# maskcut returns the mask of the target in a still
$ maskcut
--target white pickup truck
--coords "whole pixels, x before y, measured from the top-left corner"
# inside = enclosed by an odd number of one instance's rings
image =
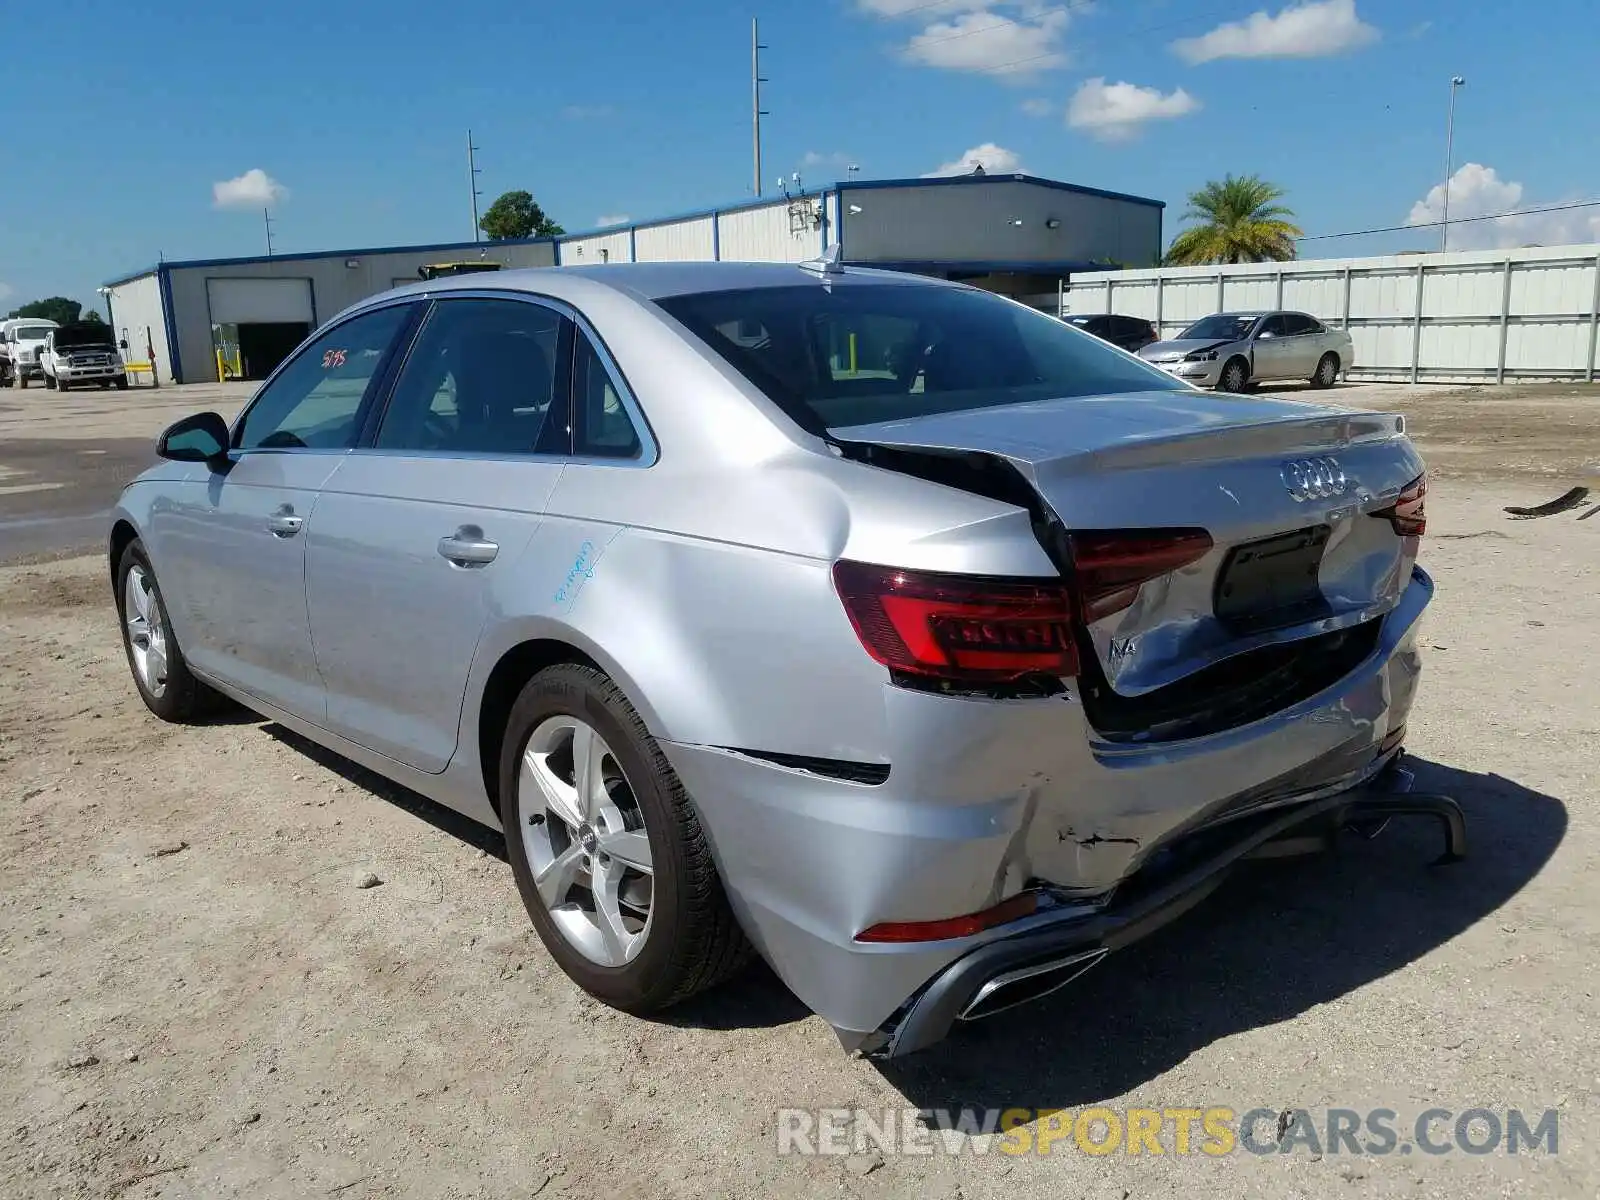
[[[120,389],[128,388],[127,373],[111,328],[103,322],[83,322],[79,321],[49,331],[41,358],[45,386],[64,392],[72,388],[94,384],[103,389],[113,385]]]
[[[59,327],[56,322],[40,318],[12,318],[0,324],[0,384],[27,388],[30,379],[44,378],[42,357],[48,336]]]

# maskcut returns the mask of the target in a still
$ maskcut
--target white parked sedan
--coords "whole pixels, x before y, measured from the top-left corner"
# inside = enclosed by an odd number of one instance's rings
[[[1173,339],[1156,342],[1139,349],[1139,355],[1156,366],[1192,384],[1232,392],[1241,391],[1251,383],[1267,380],[1308,380],[1314,387],[1329,388],[1354,364],[1353,342],[1347,330],[1330,327],[1305,313],[1289,311],[1217,313],[1195,322]]]

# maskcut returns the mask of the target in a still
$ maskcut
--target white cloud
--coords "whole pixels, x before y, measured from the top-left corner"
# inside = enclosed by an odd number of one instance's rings
[[[1150,121],[1177,118],[1193,112],[1200,107],[1200,103],[1180,87],[1170,93],[1121,81],[1108,84],[1103,77],[1085,80],[1068,104],[1066,120],[1070,127],[1082,130],[1101,141],[1125,141],[1137,136],[1144,124]]]
[[[603,227],[626,224],[630,219],[629,214],[621,213],[617,214],[604,214],[596,218],[596,227]]]
[[[1314,0],[1285,8],[1275,16],[1261,10],[1240,21],[1226,23],[1201,36],[1176,40],[1171,47],[1190,64],[1229,58],[1307,58],[1331,56],[1372,43],[1379,38],[1378,30],[1359,19],[1354,0]]]
[[[955,160],[943,164],[933,171],[924,174],[923,178],[947,177],[970,174],[981,164],[987,174],[1005,174],[1018,173],[1024,170],[1018,153],[989,142],[970,148]]]
[[[802,157],[800,165],[805,168],[821,167],[844,168],[853,164],[855,160],[849,155],[843,152],[820,152],[813,150],[808,150]]]
[[[0,281],[0,300],[4,300],[15,294],[15,290],[13,286]]]
[[[999,5],[963,12],[946,21],[931,23],[907,42],[900,53],[908,61],[927,66],[1001,76],[1027,77],[1033,73],[1067,63],[1067,57],[1059,44],[1070,20],[1067,8],[1023,4],[1016,18],[991,10]]]
[[[259,168],[252,168],[236,178],[215,182],[213,186],[214,205],[218,208],[264,208],[283,202],[289,195],[288,189]]]
[[[913,14],[930,18],[936,16],[988,7],[990,0],[934,0],[933,4],[925,0],[859,0],[859,7],[865,12],[884,18],[895,18]]]
[[[1458,220],[1507,212],[1519,208],[1541,208],[1549,204],[1524,203],[1524,184],[1501,178],[1494,168],[1467,162],[1451,176],[1449,183],[1450,248],[1454,249],[1481,249],[1515,247],[1529,244],[1552,245],[1582,243],[1600,240],[1600,209],[1581,208],[1564,211],[1518,214],[1457,224]],[[1423,225],[1443,220],[1445,189],[1443,184],[1432,187],[1426,197],[1412,205],[1406,224]]]
[[[1019,107],[1024,114],[1034,117],[1043,117],[1051,115],[1055,108],[1054,103],[1048,99],[1040,98],[1032,98],[1023,101]]]

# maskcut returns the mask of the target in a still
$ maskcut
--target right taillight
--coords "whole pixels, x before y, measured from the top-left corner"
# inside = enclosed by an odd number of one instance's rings
[[[1061,581],[1017,580],[916,571],[842,560],[833,565],[834,582],[853,627],[870,657],[892,670],[911,675],[971,683],[1008,682],[1039,674],[1066,676],[1077,674],[1078,661],[1071,628],[1073,612],[1069,593]]]
[[[1406,538],[1424,535],[1426,528],[1425,502],[1427,490],[1427,476],[1426,471],[1408,484],[1400,493],[1393,504],[1373,512],[1372,516],[1389,520],[1396,534]]]

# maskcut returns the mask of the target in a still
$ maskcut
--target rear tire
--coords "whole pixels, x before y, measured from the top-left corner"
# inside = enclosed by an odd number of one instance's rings
[[[561,969],[587,993],[608,1005],[640,1016],[664,1009],[726,980],[745,966],[753,953],[731,911],[693,805],[659,747],[625,696],[605,674],[590,665],[562,664],[538,672],[524,687],[509,715],[499,767],[501,807],[508,855],[520,894],[542,941]],[[576,758],[594,765],[580,775]]]
[[[1333,387],[1337,381],[1340,369],[1340,362],[1336,353],[1328,352],[1323,355],[1310,382],[1312,386],[1321,389],[1325,389]]]
[[[1233,357],[1226,362],[1218,378],[1217,390],[1232,393],[1244,392],[1249,380],[1249,366],[1243,358]]]
[[[17,386],[21,389],[25,390],[28,386],[28,382],[27,377],[19,372],[17,376]]]
[[[126,546],[116,568],[115,597],[126,655],[137,690],[146,707],[161,720],[176,723],[196,723],[225,705],[224,697],[194,677],[189,670],[168,619],[166,606],[141,540],[136,538]]]

